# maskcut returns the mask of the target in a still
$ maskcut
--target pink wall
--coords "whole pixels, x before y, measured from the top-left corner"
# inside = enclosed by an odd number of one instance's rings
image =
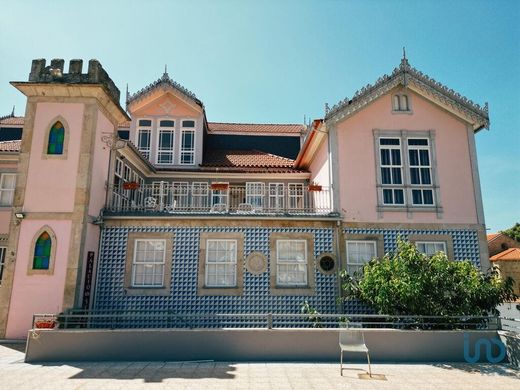
[[[77,103],[39,103],[37,106],[34,127],[24,205],[24,212],[72,212],[73,208],[78,167],[80,143],[83,119],[84,105]],[[66,128],[69,132],[67,159],[59,159],[53,158],[43,159],[44,145],[47,145],[47,131],[57,116],[62,116],[66,122]]]
[[[20,236],[16,258],[15,273],[10,307],[6,334],[6,338],[25,338],[32,323],[32,314],[37,313],[59,313],[62,309],[62,304],[71,230],[71,221],[55,220],[22,220],[20,230]],[[53,275],[27,275],[28,269],[33,257],[31,243],[38,230],[46,225],[50,226],[56,235],[56,255]]]
[[[417,94],[409,92],[413,114],[391,114],[391,95],[387,94],[374,102],[361,111],[337,125],[338,137],[340,189],[340,207],[344,210],[345,216],[344,220],[351,222],[406,222],[427,223],[477,223],[476,208],[466,127],[465,123]],[[406,212],[384,212],[380,219],[377,214],[376,169],[373,129],[424,131],[431,129],[435,131],[437,175],[439,181],[441,206],[444,212],[440,220],[434,212],[414,212],[412,218],[408,218]]]
[[[326,187],[330,186],[329,164],[328,145],[328,141],[326,137],[319,147],[317,151],[309,168],[309,170],[311,173],[311,181]]]

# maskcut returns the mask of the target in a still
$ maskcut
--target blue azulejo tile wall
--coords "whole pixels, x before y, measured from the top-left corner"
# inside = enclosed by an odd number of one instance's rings
[[[443,235],[447,235],[451,236],[453,240],[454,260],[470,260],[475,266],[480,267],[480,252],[478,236],[478,232],[474,230],[462,230],[456,229],[434,230],[404,229],[351,228],[348,228],[343,230],[345,234],[350,234],[383,235],[385,253],[394,252],[397,247],[397,241],[399,237],[405,240],[411,235],[420,235],[431,236],[432,241],[435,240],[435,236]]]
[[[244,276],[243,293],[239,296],[197,296],[197,284],[199,254],[200,234],[205,232],[232,233],[244,233],[244,257],[255,251],[262,252],[269,260],[270,254],[270,233],[311,233],[314,237],[314,258],[325,252],[334,252],[333,244],[334,230],[329,228],[255,228],[215,227],[108,227],[103,230],[97,278],[94,309],[101,311],[169,311],[180,314],[187,313],[209,314],[214,313],[300,313],[302,304],[306,300],[321,313],[336,313],[337,283],[337,275],[323,275],[313,264],[312,268],[315,278],[315,294],[310,296],[274,296],[270,294],[270,275],[272,264],[268,260],[268,271],[258,275],[251,274],[244,268]],[[171,294],[167,296],[131,296],[125,295],[124,281],[127,246],[127,237],[130,232],[144,233],[149,232],[171,233],[174,237],[174,242],[171,277]],[[154,326],[149,321],[146,326]]]

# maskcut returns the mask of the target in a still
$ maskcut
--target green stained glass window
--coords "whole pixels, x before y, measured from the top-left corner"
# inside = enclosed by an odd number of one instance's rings
[[[46,232],[43,232],[38,238],[35,245],[33,264],[33,269],[44,270],[48,270],[50,265],[51,248],[52,244],[50,235]]]
[[[64,140],[65,130],[62,123],[58,120],[51,128],[49,134],[48,146],[47,150],[47,154],[55,154],[59,155],[64,153],[63,152]]]

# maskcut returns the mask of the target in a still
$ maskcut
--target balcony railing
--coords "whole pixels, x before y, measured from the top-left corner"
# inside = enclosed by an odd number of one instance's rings
[[[190,214],[277,215],[326,215],[332,213],[332,209],[329,188],[318,186],[305,186],[301,184],[294,184],[271,186],[267,185],[249,187],[241,185],[201,185],[201,183],[179,185],[175,183],[162,182],[151,185],[142,185],[132,189],[127,185],[116,185],[111,188],[109,199],[106,209],[107,213],[121,213]]]

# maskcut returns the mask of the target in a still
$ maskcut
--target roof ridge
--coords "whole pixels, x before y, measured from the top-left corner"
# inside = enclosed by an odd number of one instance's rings
[[[294,162],[296,160],[288,158],[283,156],[281,156],[271,153],[255,149],[251,150],[254,151],[262,153],[265,155],[267,155],[278,158],[286,160],[290,162]]]
[[[130,95],[127,90],[126,103],[127,106],[132,102],[140,98],[162,84],[166,84],[179,91],[186,96],[192,99],[198,104],[203,107],[203,103],[197,97],[194,93],[172,79],[167,72],[164,72],[163,76],[146,86],[142,88],[135,93]]]
[[[213,124],[228,124],[247,125],[265,125],[284,126],[305,126],[304,124],[292,123],[261,123],[241,122],[218,122],[208,121],[208,123]]]
[[[354,104],[383,87],[386,83],[395,82],[391,87],[392,88],[399,84],[401,78],[404,85],[408,85],[407,75],[411,76],[420,82],[433,89],[437,92],[445,95],[467,109],[484,118],[484,127],[489,127],[489,110],[487,101],[482,107],[478,104],[413,67],[411,66],[406,58],[402,58],[400,65],[394,69],[390,74],[385,74],[377,79],[373,84],[368,84],[355,92],[351,100],[346,96],[326,112],[325,119],[329,119],[334,115],[347,106]]]

